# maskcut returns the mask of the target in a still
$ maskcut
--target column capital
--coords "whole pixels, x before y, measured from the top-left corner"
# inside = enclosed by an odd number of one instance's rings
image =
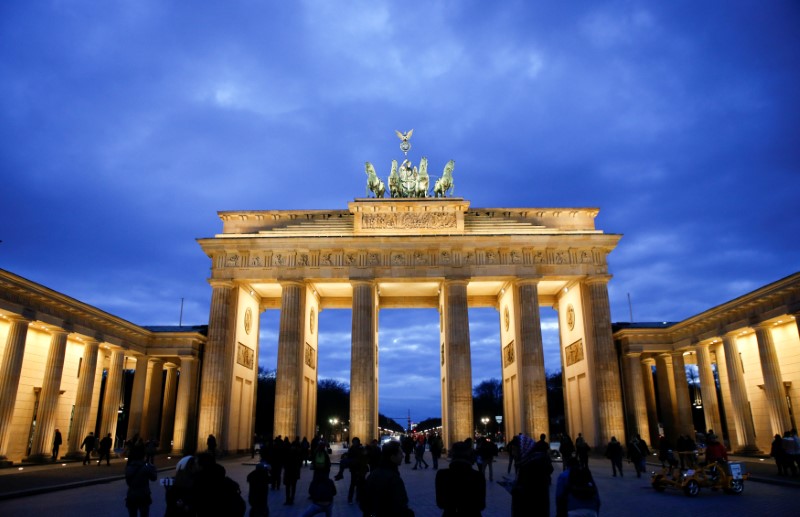
[[[230,280],[218,279],[209,279],[208,282],[212,288],[232,288],[235,286],[234,282]]]
[[[24,316],[20,314],[13,313],[11,314],[4,314],[1,316],[12,322],[24,323],[29,324],[33,322],[33,319]]]
[[[370,278],[349,278],[349,282],[353,288],[359,285],[366,285],[372,287],[376,285],[375,279]]]
[[[583,283],[588,285],[599,284],[608,284],[612,277],[609,273],[605,275],[595,275],[587,276],[583,281]]]
[[[292,287],[296,287],[301,288],[306,287],[306,283],[300,280],[280,280],[279,283],[281,287],[281,288]]]
[[[465,285],[465,286],[469,283],[470,279],[469,277],[446,277],[442,283],[444,286],[459,285]]]
[[[537,275],[533,276],[517,277],[512,281],[513,286],[534,285],[538,285],[542,279],[542,275]]]

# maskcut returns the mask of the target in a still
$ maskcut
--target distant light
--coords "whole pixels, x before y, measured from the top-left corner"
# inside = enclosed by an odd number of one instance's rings
[[[764,458],[759,458],[759,461],[764,461]]]
[[[171,456],[168,456],[167,458],[168,460],[171,459]]]
[[[62,466],[65,467],[67,466],[67,464],[63,463],[62,462]]]
[[[564,287],[564,292],[566,293],[568,292],[568,288],[566,287]]]
[[[23,470],[23,467],[19,467],[18,470],[21,471]]]

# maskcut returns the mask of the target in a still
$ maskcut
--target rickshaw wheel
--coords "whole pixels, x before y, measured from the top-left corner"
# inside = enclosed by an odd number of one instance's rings
[[[700,490],[700,487],[697,481],[691,478],[686,484],[684,488],[684,493],[690,497],[694,497],[698,495]]]
[[[725,489],[725,492],[729,494],[740,495],[743,491],[743,480],[732,480],[730,488]]]

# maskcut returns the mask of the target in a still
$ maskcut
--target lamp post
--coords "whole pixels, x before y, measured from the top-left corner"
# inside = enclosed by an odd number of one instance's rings
[[[488,435],[487,434],[488,426],[488,422],[491,420],[487,417],[482,417],[481,420],[484,426],[484,436]]]
[[[336,441],[336,426],[339,422],[338,418],[334,417],[333,417],[329,419],[329,422],[331,426],[331,430],[332,440],[330,441]]]

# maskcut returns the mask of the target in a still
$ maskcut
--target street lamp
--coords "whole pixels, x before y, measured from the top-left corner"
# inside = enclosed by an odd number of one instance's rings
[[[488,422],[491,420],[487,417],[483,417],[482,419],[481,417],[481,421],[484,425],[484,435],[487,435],[488,426]]]
[[[335,429],[337,424],[339,423],[338,418],[334,417],[329,419],[329,422],[331,425],[333,441],[336,441],[336,437],[335,433],[336,429]]]

